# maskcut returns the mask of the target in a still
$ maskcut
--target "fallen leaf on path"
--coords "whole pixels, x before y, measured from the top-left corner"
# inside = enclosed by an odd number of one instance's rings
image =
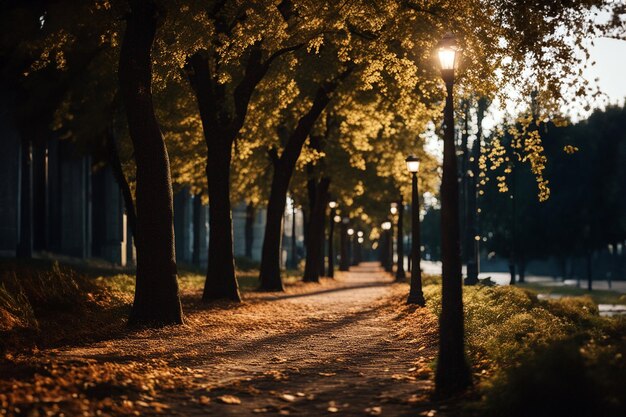
[[[201,404],[206,405],[210,403],[211,399],[208,397],[203,395],[199,397],[198,402]]]
[[[296,397],[294,395],[290,394],[282,394],[279,398],[287,402],[291,402],[295,401]]]
[[[233,395],[223,395],[219,397],[217,397],[217,400],[225,404],[227,404],[236,405],[241,404],[241,400],[237,397]]]
[[[317,374],[321,376],[328,377],[334,376],[337,374],[333,372],[320,372]]]
[[[382,407],[380,406],[377,406],[373,407],[369,407],[365,409],[365,412],[369,414],[370,415],[376,416],[382,414]]]
[[[162,411],[170,408],[169,406],[163,403],[157,402],[151,402],[149,405],[154,408],[157,413],[163,412]]]
[[[340,410],[337,407],[331,406],[327,408],[327,411],[331,413],[336,413]]]

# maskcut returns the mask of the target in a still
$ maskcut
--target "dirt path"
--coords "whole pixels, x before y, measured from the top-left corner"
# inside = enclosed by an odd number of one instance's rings
[[[428,397],[432,384],[424,374],[425,358],[432,357],[432,342],[398,339],[394,313],[388,306],[391,296],[408,291],[406,284],[395,284],[376,264],[364,264],[321,284],[297,286],[281,294],[248,293],[241,306],[223,305],[209,309],[187,301],[187,326],[131,333],[125,337],[83,347],[49,352],[57,364],[128,364],[140,374],[157,374],[159,368],[141,370],[142,364],[165,363],[178,370],[169,389],[141,388],[151,392],[141,401],[135,396],[136,404],[144,405],[141,415],[158,412],[179,415],[241,416],[273,413],[309,416],[332,415],[357,416],[374,415],[399,416],[435,415]],[[150,400],[154,400],[163,407],[146,407]],[[106,385],[102,397],[111,395]]]

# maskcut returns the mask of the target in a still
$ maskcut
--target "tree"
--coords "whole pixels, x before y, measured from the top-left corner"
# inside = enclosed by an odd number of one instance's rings
[[[182,323],[182,312],[178,290],[176,263],[174,248],[173,213],[173,196],[167,150],[155,116],[151,91],[152,77],[151,51],[157,27],[158,9],[153,1],[132,1],[127,19],[127,25],[120,53],[119,72],[120,93],[126,110],[130,135],[133,142],[137,172],[136,206],[137,210],[137,272],[135,296],[129,320],[132,325],[154,324],[161,325]]]

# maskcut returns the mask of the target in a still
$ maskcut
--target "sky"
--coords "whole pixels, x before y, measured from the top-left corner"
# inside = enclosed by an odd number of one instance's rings
[[[626,41],[604,38],[597,38],[594,45],[590,50],[592,61],[596,60],[596,65],[588,69],[584,75],[586,79],[592,82],[596,77],[600,78],[598,84],[602,92],[607,94],[610,103],[614,103],[623,104],[626,93]]]

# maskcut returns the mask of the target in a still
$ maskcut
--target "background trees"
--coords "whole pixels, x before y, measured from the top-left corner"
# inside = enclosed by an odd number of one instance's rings
[[[487,249],[502,257],[515,260],[520,280],[523,280],[525,265],[532,260],[546,259],[552,257],[562,264],[560,274],[566,277],[565,264],[570,257],[584,257],[591,267],[592,253],[614,245],[617,257],[617,243],[625,239],[624,216],[624,199],[618,191],[625,183],[624,172],[619,161],[624,159],[624,107],[609,106],[605,111],[596,111],[586,120],[567,126],[558,126],[551,123],[542,123],[539,127],[545,147],[547,161],[545,175],[551,187],[550,198],[544,202],[537,201],[537,180],[526,165],[515,165],[506,181],[508,190],[500,194],[494,185],[483,186],[484,195],[479,199],[482,234],[490,236],[486,244]],[[503,166],[494,169],[494,176],[499,177],[507,167]],[[593,272],[590,266],[585,275],[588,280],[593,279]],[[505,152],[511,152],[511,148],[507,146]],[[513,212],[512,200],[516,202]]]

